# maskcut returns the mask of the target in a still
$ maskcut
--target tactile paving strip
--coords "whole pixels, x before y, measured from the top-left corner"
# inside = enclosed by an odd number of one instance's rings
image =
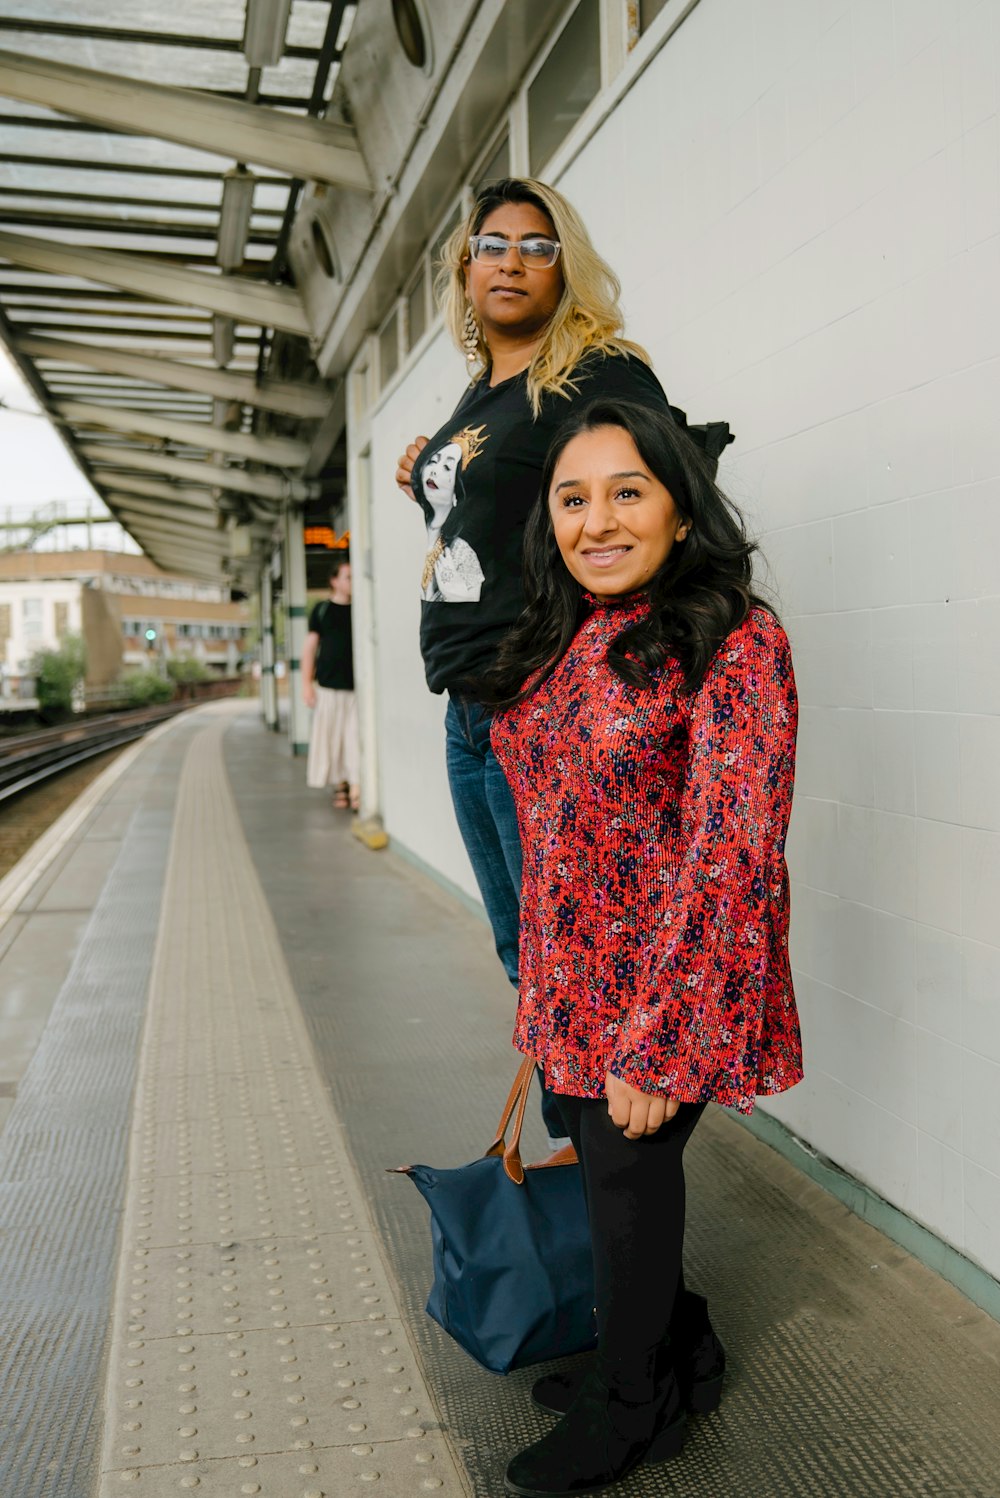
[[[142,1052],[109,1366],[100,1498],[132,1492],[158,1498],[194,1490],[208,1495],[259,1494],[264,1498],[337,1498],[371,1489],[399,1498],[433,1492],[452,1498],[465,1492],[407,1339],[393,1290],[331,1106],[316,1069],[267,903],[258,884],[229,788],[221,751],[224,721],[208,726],[191,744],[182,774]]]
[[[149,788],[134,767],[116,786],[102,813],[91,810],[88,831],[110,808],[119,820],[121,851],[99,894],[0,1139],[0,1495],[4,1498],[78,1498],[91,1493],[97,1463],[98,1405],[136,1066],[167,857],[176,770],[192,723],[175,719],[153,745],[142,746]],[[62,857],[50,859],[33,880],[17,881],[22,909],[37,903],[63,864]],[[61,850],[68,859],[79,844],[66,839]]]

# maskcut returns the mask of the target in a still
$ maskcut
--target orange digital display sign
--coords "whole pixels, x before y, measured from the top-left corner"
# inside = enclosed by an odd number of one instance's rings
[[[304,531],[304,544],[308,547],[314,547],[332,550],[349,548],[350,540],[350,532],[346,531],[339,536],[330,526],[305,526]]]

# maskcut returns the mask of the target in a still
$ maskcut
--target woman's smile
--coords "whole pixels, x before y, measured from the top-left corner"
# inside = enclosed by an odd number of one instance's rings
[[[632,547],[628,545],[620,545],[614,547],[584,548],[581,553],[592,565],[608,568],[631,551]]]
[[[649,471],[628,431],[610,426],[585,430],[566,444],[556,465],[549,494],[549,507],[555,539],[565,566],[580,585],[598,597],[615,597],[647,587],[667,558],[673,546],[687,535],[689,527],[665,485]]]

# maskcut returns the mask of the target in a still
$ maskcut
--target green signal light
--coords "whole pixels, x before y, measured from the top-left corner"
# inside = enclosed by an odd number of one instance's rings
[[[151,643],[155,641],[157,637],[157,631],[152,628],[147,628],[145,632],[145,637],[147,641]]]

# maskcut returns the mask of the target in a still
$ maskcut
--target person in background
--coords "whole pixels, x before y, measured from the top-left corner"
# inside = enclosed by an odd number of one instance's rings
[[[478,700],[493,711],[492,745],[513,792],[526,857],[522,900],[520,993],[514,1044],[540,1066],[557,1097],[582,1168],[594,1263],[598,1349],[592,1364],[536,1381],[534,1401],[563,1417],[548,1434],[509,1461],[504,1486],[513,1498],[566,1498],[611,1486],[644,1460],[659,1461],[680,1451],[687,1410],[709,1411],[719,1403],[725,1361],[702,1299],[686,1291],[682,1265],[685,1218],[684,1147],[710,1101],[749,1114],[758,1095],[780,1093],[802,1079],[802,1054],[788,948],[789,898],[784,851],[793,789],[797,703],[788,639],[776,616],[752,588],[752,544],[695,446],[664,413],[601,399],[572,417],[552,446],[525,542],[528,607],[480,685]]]
[[[334,787],[333,806],[338,809],[359,809],[360,756],[357,715],[354,688],[351,610],[351,566],[346,554],[330,564],[329,597],[316,604],[310,614],[302,661],[303,699],[307,707],[314,709],[307,762],[307,785],[312,788]]]
[[[579,216],[562,194],[535,179],[504,179],[484,186],[467,217],[444,245],[437,289],[448,329],[469,363],[470,382],[445,426],[430,438],[419,436],[399,459],[395,481],[421,507],[427,527],[427,552],[417,581],[421,591],[421,647],[429,689],[449,696],[445,720],[447,768],[455,812],[507,977],[517,987],[521,850],[511,795],[490,747],[490,716],[469,684],[494,664],[499,647],[523,608],[522,555],[525,521],[536,499],[546,451],[559,425],[597,394],[626,398],[656,410],[668,421],[671,408],[642,348],[624,338],[618,279],[594,248]],[[543,1090],[543,1115],[553,1148],[566,1140],[558,1105]]]

